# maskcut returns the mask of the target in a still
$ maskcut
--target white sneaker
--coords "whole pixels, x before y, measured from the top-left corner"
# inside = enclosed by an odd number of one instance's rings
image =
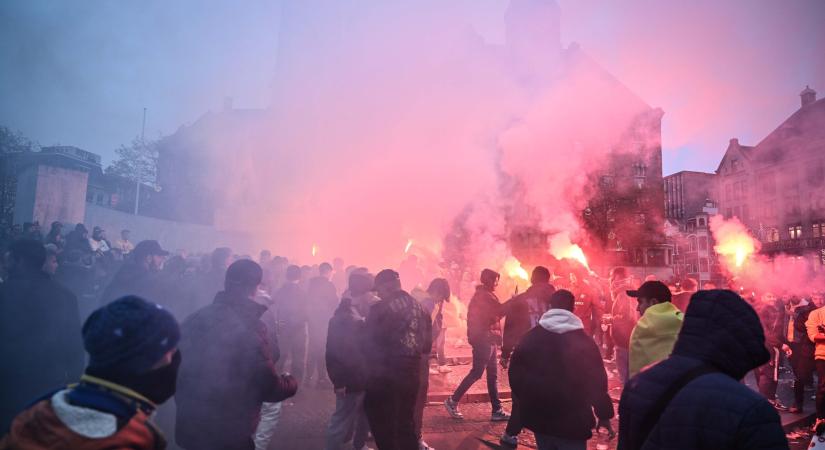
[[[463,414],[459,410],[458,403],[453,401],[451,398],[447,398],[444,403],[446,409],[451,417],[455,419],[462,419],[464,418]]]

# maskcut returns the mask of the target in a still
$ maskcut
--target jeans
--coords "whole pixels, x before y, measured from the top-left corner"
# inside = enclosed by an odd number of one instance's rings
[[[423,419],[424,411],[426,406],[429,383],[429,358],[422,358],[418,374],[419,376],[419,386],[415,406],[415,433],[419,440],[422,438]]]
[[[758,386],[759,391],[767,400],[774,401],[776,397],[777,386],[777,382],[774,377],[775,367],[775,349],[771,349],[771,358],[770,362],[754,369],[754,373]]]
[[[342,393],[336,392],[336,408],[328,425],[326,450],[342,450],[345,444],[352,440],[352,448],[359,450],[364,446],[369,432],[369,427],[364,410],[364,392]]]
[[[523,425],[520,418],[520,414],[519,403],[517,398],[514,394],[512,397],[511,415],[506,426],[505,433],[510,436],[516,436],[523,430]]]
[[[446,328],[442,328],[438,333],[435,340],[434,345],[436,353],[437,362],[439,366],[443,366],[447,364],[447,359],[445,353]]]
[[[277,403],[265,402],[262,405],[259,423],[253,438],[255,446],[255,450],[266,450],[268,447],[277,425],[281,414],[282,405],[281,401]]]
[[[587,446],[587,440],[574,440],[555,437],[538,433],[534,433],[536,440],[538,450],[586,450]]]
[[[470,371],[460,384],[452,396],[453,402],[458,402],[475,382],[479,380],[486,370],[487,378],[487,387],[493,412],[501,409],[501,402],[499,398],[497,386],[497,347],[492,344],[478,344],[472,346],[472,356],[473,358],[472,367]]]
[[[797,343],[790,344],[792,350],[792,354],[790,358],[790,363],[793,370],[795,379],[793,385],[795,406],[802,408],[804,404],[804,392],[805,386],[811,383],[813,379],[813,372],[815,367],[814,352],[813,346]]]
[[[307,353],[306,376],[307,380],[315,378],[316,382],[320,382],[328,380],[325,355],[326,335],[326,329],[323,334],[316,331],[313,333],[310,327]]]
[[[825,419],[825,360],[816,359],[815,364],[816,370],[818,378],[818,382],[816,394],[816,411],[818,419]]]
[[[617,346],[614,348],[615,356],[615,361],[620,380],[624,386],[628,380],[629,376],[629,350],[626,348],[622,348]]]
[[[299,383],[303,383],[303,378],[306,360],[307,340],[307,329],[305,324],[295,326],[283,326],[278,335],[280,350],[280,358],[277,364],[278,372],[282,372],[286,371],[292,374]],[[290,370],[285,370],[286,365],[288,358],[290,361]]]
[[[382,367],[383,373],[370,381],[365,395],[364,406],[376,444],[379,449],[399,450],[418,450],[418,437],[415,430],[415,407],[419,390],[420,378],[419,374],[421,358],[406,358],[402,361],[397,361],[391,364],[392,367]]]

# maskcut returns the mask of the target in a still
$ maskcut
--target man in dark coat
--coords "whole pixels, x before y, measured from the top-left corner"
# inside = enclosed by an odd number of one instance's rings
[[[278,369],[282,371],[286,370],[286,364],[289,359],[289,371],[297,379],[299,383],[303,382],[303,378],[306,359],[307,341],[307,329],[308,315],[306,295],[300,284],[302,274],[300,266],[290,265],[286,271],[286,282],[273,294],[272,299],[277,310],[278,332],[278,337],[281,347],[281,357],[278,363]]]
[[[497,387],[497,352],[502,340],[500,321],[506,312],[505,305],[501,304],[495,292],[500,276],[497,272],[485,268],[481,274],[481,283],[478,287],[468,306],[467,323],[468,340],[472,348],[473,361],[471,370],[462,381],[452,396],[445,401],[445,406],[449,414],[456,419],[463,419],[463,415],[458,408],[458,402],[475,382],[479,380],[486,370],[487,377],[487,388],[492,408],[491,421],[507,421],[510,417],[502,408]]]
[[[755,303],[754,308],[761,321],[765,338],[765,345],[771,357],[767,364],[762,365],[754,370],[760,392],[780,411],[789,409],[779,401],[776,395],[778,383],[776,373],[780,357],[780,350],[786,339],[783,332],[785,309],[780,299],[771,293],[765,293],[760,300]]]
[[[783,350],[789,355],[789,360],[794,373],[794,405],[788,410],[793,413],[799,413],[803,411],[805,387],[813,382],[813,373],[815,369],[815,344],[808,337],[806,324],[811,312],[818,308],[810,300],[792,296],[787,307],[787,320],[784,326],[784,341]]]
[[[581,320],[573,313],[575,300],[574,294],[566,290],[560,290],[554,293],[550,301],[550,308],[540,319],[538,325],[529,331],[521,340],[514,351],[509,372],[510,383],[514,396],[519,398],[518,413],[524,426],[534,432],[539,450],[563,449],[584,449],[595,425],[594,412],[599,421],[597,426],[606,428],[612,437],[613,433],[610,421],[614,414],[612,401],[608,393],[607,378],[599,350],[592,338],[585,331]]]
[[[515,297],[509,302],[507,314],[505,318],[501,359],[501,365],[506,369],[514,348],[526,333],[538,324],[543,314],[549,309],[551,297],[555,291],[555,287],[550,282],[552,275],[547,267],[537,266],[531,274],[531,286],[523,293]],[[500,442],[504,445],[512,447],[517,446],[517,437],[522,429],[517,398],[513,395],[513,402],[512,413]]]
[[[339,449],[352,438],[353,449],[361,449],[364,445],[369,431],[363,406],[367,374],[366,359],[361,345],[364,338],[365,319],[354,305],[351,297],[346,295],[341,301],[333,316],[329,321],[325,355],[327,371],[334,387],[336,399],[336,408],[329,422],[327,433],[327,449]],[[368,274],[354,273],[349,278],[348,292],[353,296],[363,295],[372,289],[372,280]]]
[[[676,448],[684,450],[699,449],[787,449],[788,445],[777,413],[766,399],[740,382],[747,372],[770,360],[758,314],[740,297],[729,290],[698,291],[691,299],[678,340],[670,357],[642,372],[627,383],[619,407],[620,424],[618,450]],[[667,390],[674,394],[668,399]]]
[[[297,390],[297,382],[289,375],[279,375],[275,368],[271,346],[266,327],[260,319],[266,308],[252,300],[262,279],[262,270],[258,264],[250,260],[239,260],[228,268],[225,280],[225,290],[218,293],[213,303],[190,316],[183,324],[180,349],[184,356],[178,379],[176,437],[177,443],[187,449],[254,449],[253,435],[258,424],[261,407],[264,402],[279,402],[294,395]]]
[[[7,431],[12,419],[27,405],[45,392],[55,389],[77,380],[83,370],[85,356],[81,340],[81,328],[77,299],[70,291],[53,281],[41,269],[46,257],[46,251],[41,242],[30,240],[18,240],[10,245],[6,258],[9,275],[8,279],[0,288],[0,382],[0,434]]]
[[[123,264],[101,296],[101,303],[105,304],[127,295],[133,295],[154,301],[162,297],[160,290],[160,271],[169,252],[163,249],[156,240],[146,240],[139,242],[130,255],[130,259]]]
[[[420,383],[419,371],[422,359],[426,359],[432,346],[431,323],[429,315],[411,295],[402,290],[400,278],[397,272],[388,269],[380,272],[375,276],[374,287],[381,300],[373,305],[366,320],[364,350],[370,371],[365,398],[365,409],[374,438],[379,449],[413,450],[419,449],[419,441],[415,429],[415,405]]]
[[[333,268],[329,263],[322,263],[319,267],[319,276],[311,278],[308,283],[307,298],[308,333],[309,341],[308,345],[307,380],[314,379],[318,386],[329,386],[325,361],[325,349],[328,324],[338,304],[338,298],[335,287],[331,280]]]

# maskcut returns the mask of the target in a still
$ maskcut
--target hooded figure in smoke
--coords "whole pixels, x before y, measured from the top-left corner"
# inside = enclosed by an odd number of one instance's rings
[[[160,290],[161,283],[159,277],[165,258],[169,255],[168,251],[164,250],[156,240],[146,240],[140,242],[130,255],[130,259],[121,267],[103,293],[101,300],[102,304],[110,302],[117,298],[128,295],[134,295],[154,301],[162,297]]]
[[[670,357],[642,372],[627,383],[619,407],[620,426],[618,450],[669,448],[675,446],[681,449],[787,449],[788,445],[778,414],[765,398],[740,382],[747,372],[766,363],[770,357],[765,345],[765,337],[759,317],[741,297],[728,290],[699,291],[691,300],[677,341]]]
[[[294,395],[297,390],[297,383],[291,375],[278,375],[273,359],[273,348],[277,348],[277,342],[271,342],[266,326],[260,318],[267,308],[255,302],[253,298],[262,279],[262,270],[258,264],[250,260],[239,260],[231,265],[226,272],[225,289],[217,294],[213,303],[196,312],[183,323],[180,350],[186,355],[178,377],[176,440],[183,448],[194,450],[223,449],[254,449],[253,436],[257,427],[262,404],[266,402],[279,402]]]

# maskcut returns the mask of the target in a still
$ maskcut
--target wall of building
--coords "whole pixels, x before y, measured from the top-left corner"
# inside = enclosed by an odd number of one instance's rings
[[[18,177],[17,194],[15,202],[14,223],[37,221],[42,225],[46,226],[54,221],[74,223],[83,220],[85,213],[85,201],[88,172],[47,165],[38,164],[30,166],[21,172]]]
[[[157,240],[166,249],[173,252],[179,249],[183,249],[190,253],[205,253],[222,246],[230,247],[238,254],[246,254],[255,255],[259,250],[249,235],[238,232],[221,231],[209,226],[171,221],[142,216],[137,216],[98,205],[87,203],[84,224],[90,229],[94,226],[100,226],[107,231],[107,237],[111,240],[119,239],[120,230],[127,229],[131,231],[132,239],[135,243],[147,239]]]

